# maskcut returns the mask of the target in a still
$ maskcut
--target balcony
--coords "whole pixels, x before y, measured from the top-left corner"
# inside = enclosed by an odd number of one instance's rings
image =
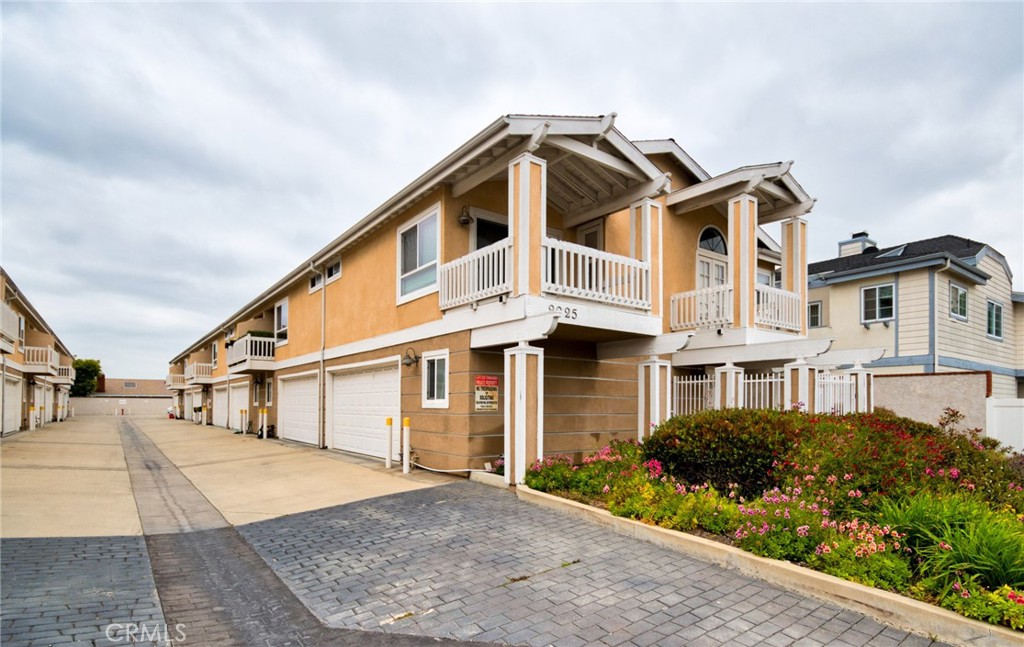
[[[59,384],[70,385],[74,383],[76,375],[75,369],[71,366],[65,365],[57,366],[57,374],[55,379],[53,380],[55,384]]]
[[[731,283],[672,295],[670,303],[670,325],[672,331],[701,330],[732,327],[734,320],[734,291]],[[755,325],[765,328],[795,332],[800,332],[803,307],[799,294],[759,284],[755,286],[755,304],[754,311]]]
[[[255,336],[248,334],[233,342],[227,350],[228,373],[233,374],[241,374],[262,371],[274,371],[274,360],[276,344],[276,340],[272,337]]]
[[[168,389],[177,390],[181,390],[185,389],[187,385],[185,375],[183,374],[168,374],[165,379],[165,384]]]
[[[57,375],[60,364],[59,359],[59,353],[51,347],[24,347],[24,364],[26,373]]]
[[[5,303],[0,303],[0,352],[5,353],[13,353],[15,345],[19,338],[19,316],[10,306]]]
[[[184,374],[186,382],[191,385],[198,384],[212,384],[213,380],[212,375],[213,367],[212,363],[197,363],[188,365],[185,368]]]
[[[651,286],[650,263],[546,237],[542,244],[541,290],[543,294],[565,296],[621,307],[649,311],[651,307]],[[510,293],[513,285],[512,240],[505,239],[441,266],[439,274],[439,299],[441,309],[447,309]]]

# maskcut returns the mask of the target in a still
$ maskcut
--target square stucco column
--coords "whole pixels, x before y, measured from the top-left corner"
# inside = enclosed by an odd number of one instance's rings
[[[504,350],[504,436],[505,484],[518,484],[524,481],[527,468],[543,456],[544,400],[543,380],[544,376],[544,350],[521,341],[518,346]]]
[[[757,262],[757,228],[758,208],[757,198],[748,194],[743,194],[728,201],[728,245],[730,282],[733,287],[733,328],[755,328],[755,293]]]
[[[671,362],[659,359],[655,356],[651,356],[648,360],[641,362],[638,367],[638,440],[642,441],[650,435],[654,427],[668,418],[671,414]]]
[[[651,315],[661,315],[663,299],[662,286],[662,204],[650,199],[645,199],[630,205],[630,232],[629,257],[649,263],[649,278],[645,287],[649,290],[648,296],[652,304]]]
[[[801,358],[784,366],[784,388],[783,400],[790,408],[799,404],[799,410],[806,412],[816,412],[816,406],[815,402],[816,394],[817,369],[809,364]]]
[[[781,235],[782,241],[782,261],[781,265],[782,279],[782,289],[800,295],[800,334],[807,335],[807,259],[806,255],[807,243],[807,222],[801,218],[792,218],[782,223]]]
[[[853,377],[853,410],[857,412],[862,412],[869,413],[873,411],[873,371],[862,366],[858,361],[853,367],[846,372]]]
[[[729,362],[725,365],[715,368],[715,409],[738,408],[743,408],[745,399],[743,387],[744,369]]]
[[[512,265],[513,295],[533,294],[538,296],[541,292],[542,243],[546,228],[546,178],[547,170],[546,161],[529,153],[524,153],[510,162],[508,169],[508,194],[509,234],[513,241]]]

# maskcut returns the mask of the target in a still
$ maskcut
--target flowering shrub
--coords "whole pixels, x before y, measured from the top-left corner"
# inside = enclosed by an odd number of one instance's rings
[[[941,606],[959,613],[967,617],[1006,626],[1019,631],[1024,629],[1024,592],[1014,589],[1009,586],[1003,586],[993,591],[989,591],[973,583],[969,582],[962,585],[958,582],[953,592],[941,600]]]

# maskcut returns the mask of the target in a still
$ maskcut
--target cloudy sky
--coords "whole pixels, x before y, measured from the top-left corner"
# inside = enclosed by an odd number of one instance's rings
[[[163,377],[169,359],[496,118],[507,113],[618,114],[618,128],[631,139],[672,137],[713,175],[747,164],[795,159],[794,174],[819,203],[809,218],[812,261],[834,256],[836,241],[864,228],[883,246],[952,232],[989,243],[1008,256],[1018,291],[1024,284],[1024,54],[1021,4],[401,4],[112,3],[24,4],[2,3],[2,264],[75,355],[101,359],[108,376]]]

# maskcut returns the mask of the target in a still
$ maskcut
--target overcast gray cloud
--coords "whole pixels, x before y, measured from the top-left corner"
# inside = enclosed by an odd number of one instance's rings
[[[1024,283],[1024,45],[1022,4],[561,4],[557,5],[140,3],[23,4],[3,2],[2,263],[76,355],[99,358],[113,377],[160,377],[173,356],[490,122],[506,113],[619,114],[617,125],[631,139],[673,137],[713,175],[750,163],[794,159],[794,174],[819,202],[809,218],[813,260],[834,255],[836,241],[865,228],[883,245],[950,233],[990,242],[1009,258],[1018,290]]]

